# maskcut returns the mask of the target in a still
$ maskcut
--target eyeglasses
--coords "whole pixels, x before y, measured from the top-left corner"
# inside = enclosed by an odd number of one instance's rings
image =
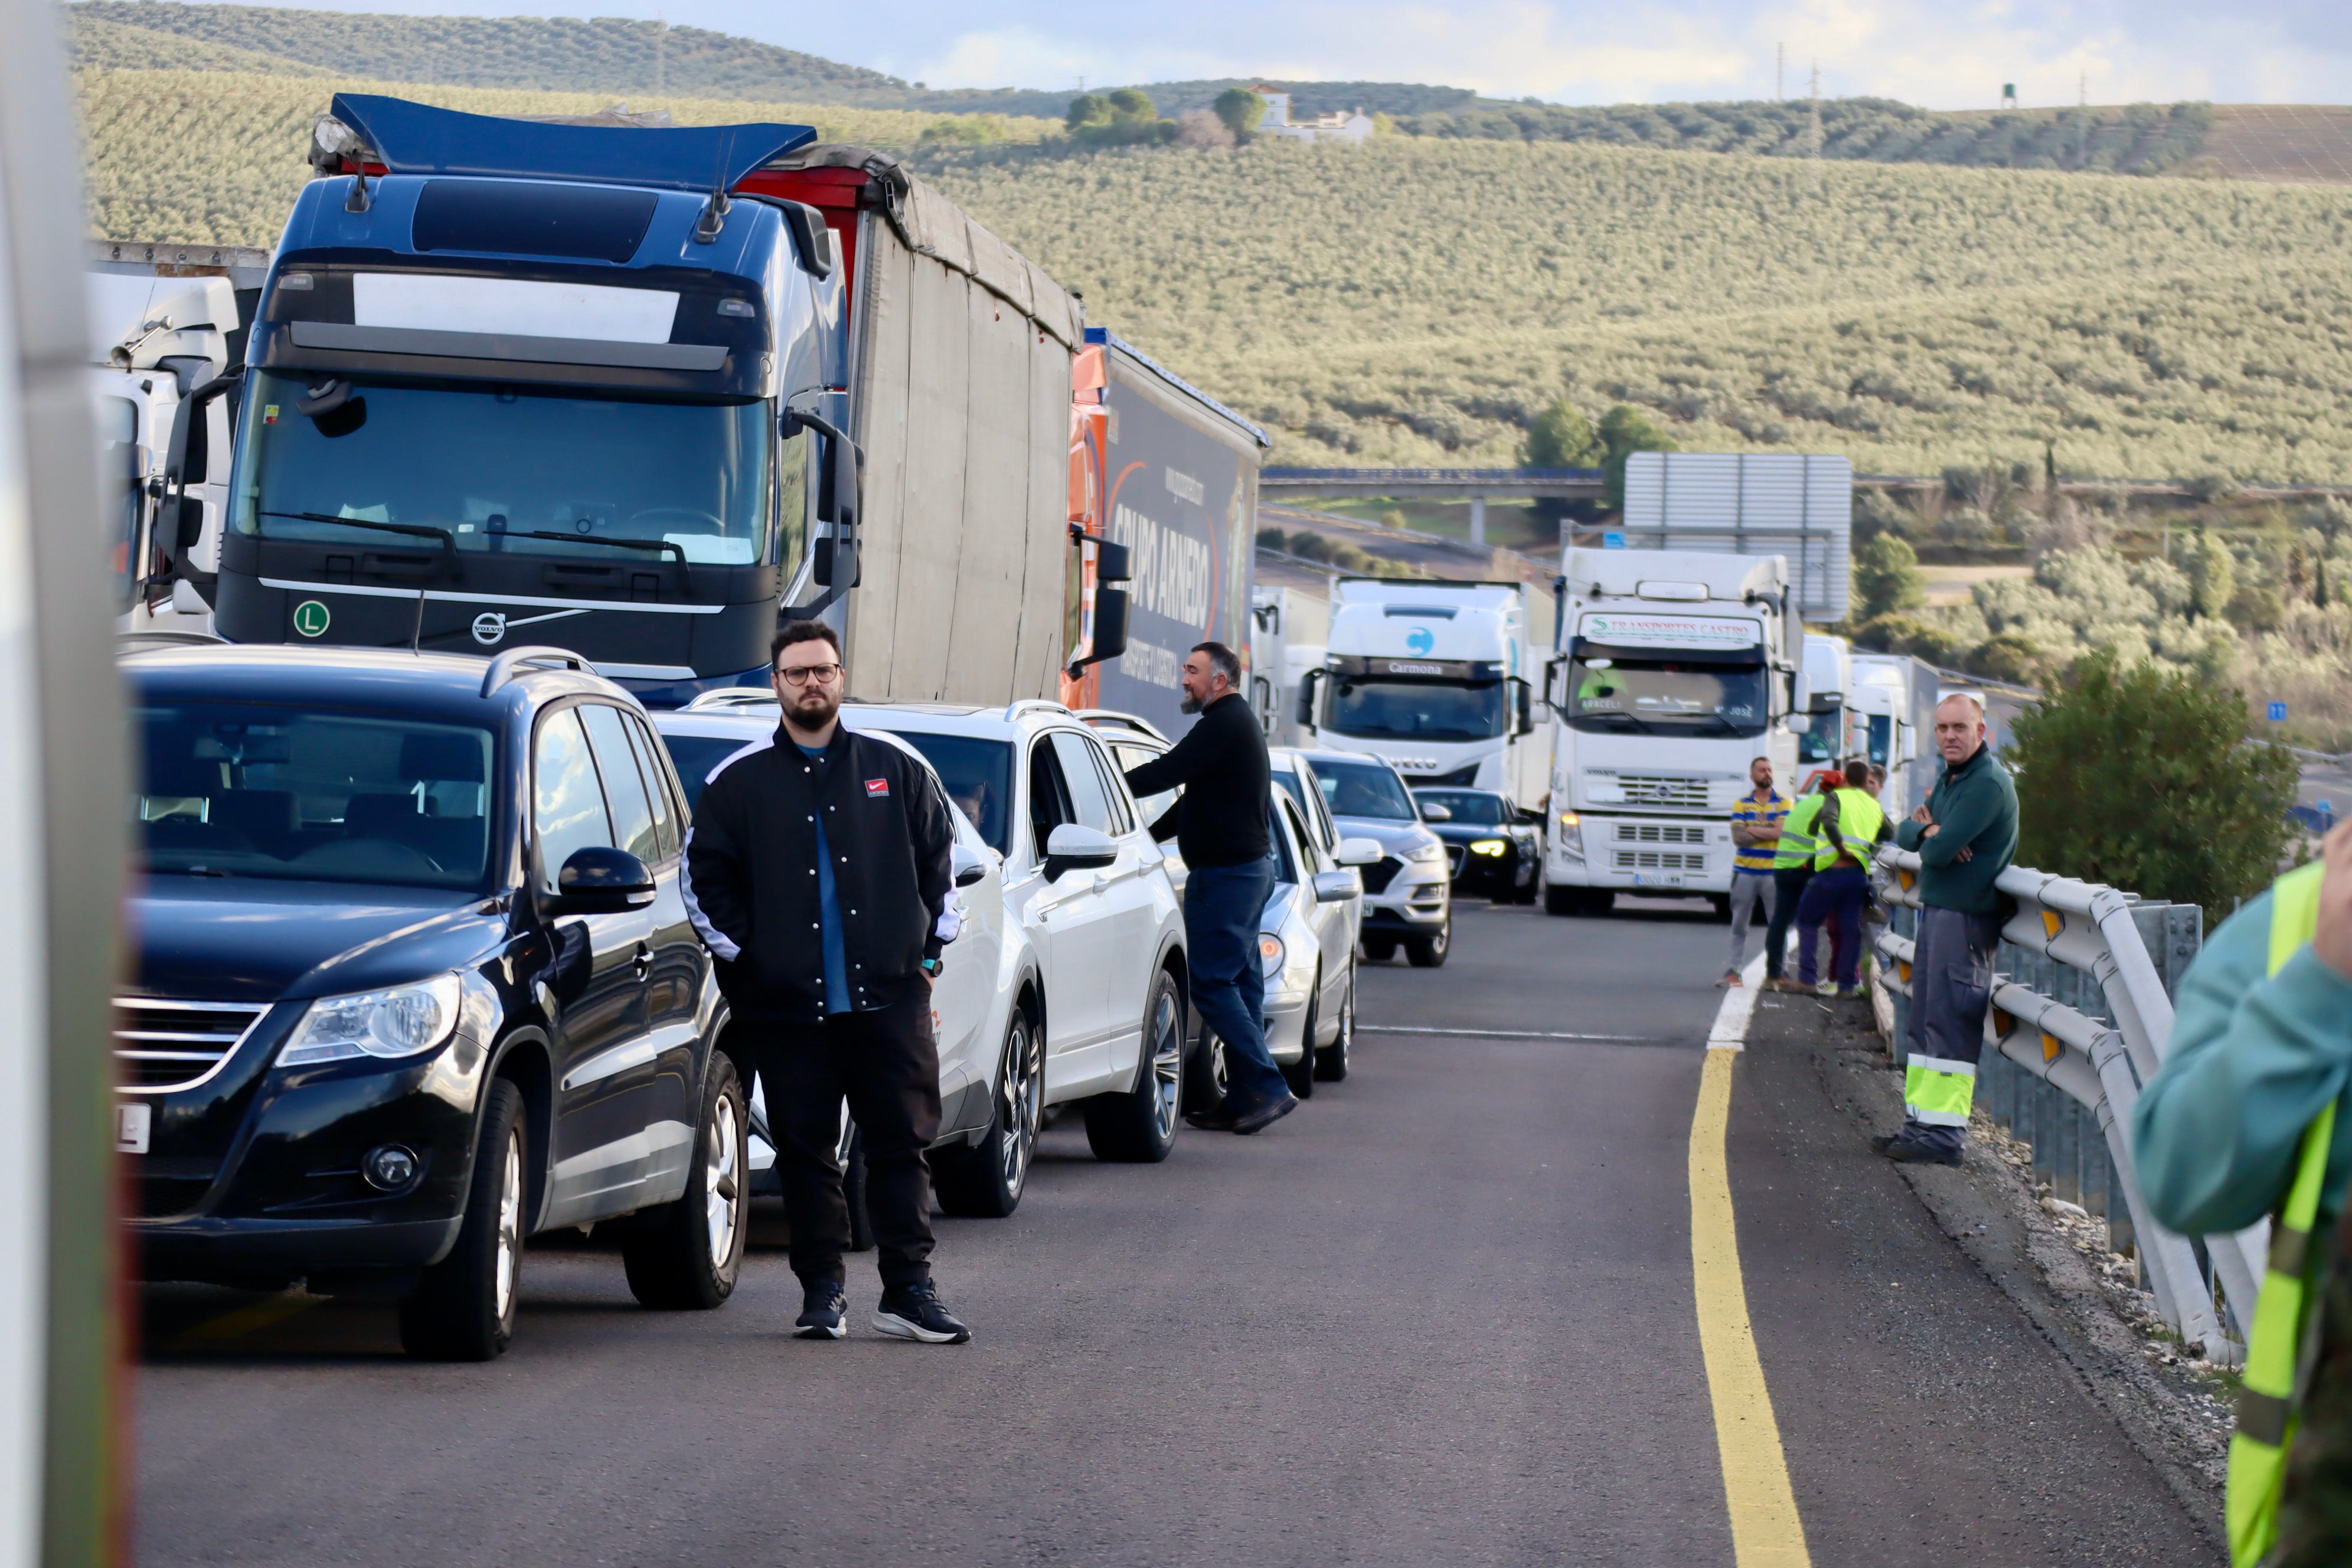
[[[796,686],[805,685],[813,681],[828,684],[841,676],[844,667],[837,662],[820,665],[778,668],[773,673],[787,683]]]

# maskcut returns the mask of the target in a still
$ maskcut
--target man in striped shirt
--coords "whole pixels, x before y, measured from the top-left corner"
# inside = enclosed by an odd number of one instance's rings
[[[1774,772],[1770,758],[1759,755],[1750,763],[1751,793],[1736,802],[1730,821],[1736,854],[1729,900],[1731,939],[1729,965],[1718,987],[1741,986],[1751,912],[1760,906],[1769,923],[1773,910],[1774,856],[1791,802],[1773,790]]]

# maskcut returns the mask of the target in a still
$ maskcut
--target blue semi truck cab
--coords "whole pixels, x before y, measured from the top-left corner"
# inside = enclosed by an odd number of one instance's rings
[[[244,366],[203,393],[237,398],[237,433],[216,579],[175,563],[215,604],[216,630],[231,642],[395,647],[486,654],[529,642],[575,650],[656,707],[761,675],[779,616],[818,613],[855,583],[856,451],[843,437],[848,349],[835,239],[813,206],[729,193],[748,173],[816,138],[806,125],[677,129],[542,123],[467,115],[382,97],[340,93],[314,132],[314,167],[272,260]],[[204,455],[174,452],[175,478],[189,489]]]

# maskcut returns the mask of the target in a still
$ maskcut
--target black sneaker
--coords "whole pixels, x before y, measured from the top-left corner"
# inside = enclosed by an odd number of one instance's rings
[[[795,1338],[841,1340],[845,1337],[846,1298],[843,1285],[837,1281],[825,1280],[805,1284],[803,1310],[796,1322]]]
[[[1882,1152],[1887,1158],[1897,1163],[1917,1163],[1956,1166],[1962,1164],[1963,1159],[1960,1151],[1944,1146],[1926,1143],[1908,1138],[1898,1137],[1891,1141]]]
[[[944,1308],[931,1282],[926,1281],[919,1284],[887,1289],[872,1321],[872,1327],[885,1335],[928,1343],[963,1343],[971,1339],[970,1330]]]
[[[1234,1120],[1233,1131],[1245,1136],[1257,1132],[1297,1109],[1300,1102],[1294,1095],[1286,1092],[1276,1098],[1272,1098],[1240,1114]]]
[[[1186,1111],[1184,1121],[1193,1128],[1206,1131],[1231,1131],[1234,1130],[1236,1119],[1233,1101],[1229,1097],[1212,1109]]]

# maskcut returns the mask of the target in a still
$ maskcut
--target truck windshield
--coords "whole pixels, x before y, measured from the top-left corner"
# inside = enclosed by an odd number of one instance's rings
[[[1397,774],[1386,766],[1371,763],[1318,760],[1313,765],[1328,807],[1334,816],[1409,821],[1419,821],[1419,815]]]
[[[470,889],[481,883],[487,865],[493,736],[486,728],[263,703],[150,703],[136,710],[145,764],[135,816],[148,871],[154,873]]]
[[[1620,730],[1677,734],[1723,733],[1750,735],[1762,732],[1768,716],[1764,668],[1660,659],[1588,658],[1580,655],[1570,661],[1568,719],[1580,731],[1602,732]]]
[[[567,395],[481,383],[352,383],[348,398],[310,416],[299,411],[318,374],[255,374],[236,471],[234,526],[245,535],[384,549],[392,535],[337,523],[337,518],[446,531],[460,552],[679,560],[698,563],[749,565],[769,560],[772,422],[766,403],[694,404]]]
[[[1506,692],[1500,679],[1462,684],[1429,680],[1339,679],[1332,689],[1325,728],[1354,737],[1460,742],[1490,739],[1505,733],[1507,716]]]
[[[1867,752],[1868,759],[1875,763],[1884,764],[1889,763],[1895,721],[1891,715],[1873,715],[1869,717]]]

